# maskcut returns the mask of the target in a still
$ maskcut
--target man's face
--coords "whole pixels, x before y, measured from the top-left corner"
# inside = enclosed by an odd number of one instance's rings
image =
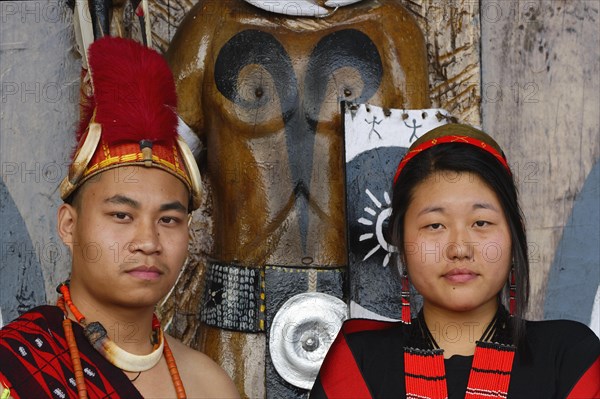
[[[71,287],[82,301],[124,307],[153,306],[172,288],[187,256],[188,240],[188,190],[179,179],[160,169],[131,166],[108,170],[89,180],[81,187],[75,206],[64,204],[58,212],[59,233],[72,252],[72,264]]]

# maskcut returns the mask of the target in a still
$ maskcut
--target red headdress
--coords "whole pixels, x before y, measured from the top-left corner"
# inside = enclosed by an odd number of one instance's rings
[[[78,145],[68,175],[61,184],[61,198],[66,199],[89,178],[103,171],[116,167],[136,165],[159,168],[179,178],[190,189],[192,209],[196,209],[200,203],[201,184],[199,171],[189,147],[177,133],[176,92],[172,74],[166,62],[160,54],[131,40],[119,38],[105,37],[91,44],[88,51],[88,58],[93,90],[93,94],[83,106],[81,122],[77,133]]]

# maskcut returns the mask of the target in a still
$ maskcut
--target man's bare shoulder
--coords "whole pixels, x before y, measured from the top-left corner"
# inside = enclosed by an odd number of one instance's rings
[[[172,351],[187,394],[189,398],[239,398],[239,394],[232,380],[222,368],[206,355],[187,346],[175,338],[167,335],[168,342]]]

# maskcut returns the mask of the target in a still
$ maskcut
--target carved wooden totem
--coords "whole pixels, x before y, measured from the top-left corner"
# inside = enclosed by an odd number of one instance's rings
[[[301,397],[307,388],[281,373],[272,360],[296,355],[276,353],[281,349],[270,347],[269,340],[275,333],[308,355],[321,344],[302,323],[297,325],[286,315],[282,316],[283,324],[274,325],[274,319],[284,310],[296,317],[302,299],[315,300],[314,315],[307,313],[308,325],[326,323],[328,302],[333,308],[348,296],[342,118],[340,102],[371,103],[387,108],[420,109],[429,107],[427,59],[424,37],[413,17],[398,1],[368,0],[341,8],[323,18],[298,17],[270,13],[239,1],[199,1],[181,23],[166,54],[175,75],[179,98],[178,110],[181,117],[199,137],[205,149],[200,163],[212,189],[213,248],[206,269],[202,308],[202,350],[223,366],[233,377],[242,395],[250,397]]]

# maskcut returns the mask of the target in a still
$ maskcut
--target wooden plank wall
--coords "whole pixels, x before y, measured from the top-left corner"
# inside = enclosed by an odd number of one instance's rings
[[[574,203],[600,153],[600,79],[599,2],[595,0],[587,1],[564,1],[550,0],[528,1],[501,1],[483,0],[481,6],[482,44],[482,112],[484,129],[493,134],[505,150],[519,183],[521,203],[527,220],[531,260],[531,281],[532,293],[529,316],[535,319],[543,318],[545,296],[549,272]],[[592,295],[596,292],[577,291],[561,293],[567,305],[577,295]],[[597,255],[600,242],[594,247],[584,248],[583,260]],[[581,279],[593,279],[597,288],[600,271],[600,264],[595,271]],[[597,213],[593,221],[598,227]]]
[[[0,297],[0,309],[5,323],[17,314],[17,308],[21,310],[56,299],[55,286],[67,277],[70,266],[70,255],[56,234],[56,211],[61,202],[57,189],[61,179],[66,174],[68,162],[74,143],[74,131],[78,116],[79,77],[80,63],[73,47],[72,13],[62,2],[54,1],[0,1],[0,165],[2,192],[0,196]]]

